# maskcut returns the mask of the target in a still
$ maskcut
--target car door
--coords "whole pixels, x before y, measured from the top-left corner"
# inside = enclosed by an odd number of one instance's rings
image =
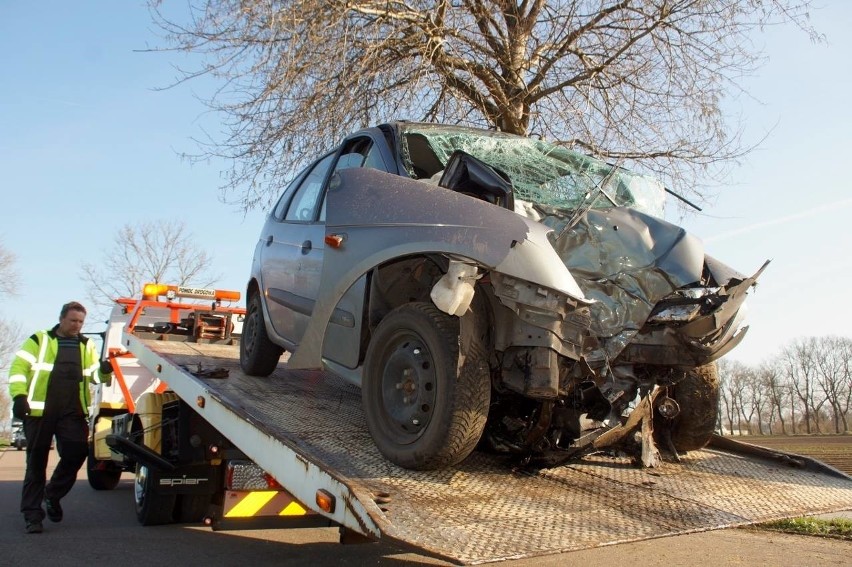
[[[324,242],[324,222],[318,219],[318,205],[323,192],[323,187],[335,155],[331,152],[319,160],[297,179],[296,187],[286,192],[273,215],[267,223],[260,249],[261,280],[271,323],[275,333],[289,343],[298,344],[311,313],[320,279]]]
[[[261,254],[261,273],[271,322],[276,334],[293,344],[299,344],[313,312],[319,289],[325,245],[325,196],[328,180],[335,172],[352,167],[369,167],[387,171],[380,147],[370,135],[366,134],[346,139],[337,155],[328,154],[314,164],[295,189],[288,202],[282,203],[280,217],[268,223],[269,228]],[[328,355],[343,364],[353,364],[351,344],[357,345],[361,320],[360,305],[363,301],[363,281],[355,287],[341,303],[350,307],[337,311],[339,316],[333,319],[337,324],[330,332],[332,336],[329,345],[339,344],[346,355],[337,354],[332,347]]]
[[[323,352],[325,358],[350,369],[356,368],[359,364],[361,332],[367,275],[354,282],[342,296],[334,309],[325,333]],[[332,175],[345,169],[358,168],[368,168],[388,172],[388,152],[383,143],[383,137],[374,132],[363,132],[346,139],[341,148],[340,155],[335,164]],[[319,219],[325,222],[326,202],[324,197]],[[324,282],[324,285],[334,285],[336,282]]]

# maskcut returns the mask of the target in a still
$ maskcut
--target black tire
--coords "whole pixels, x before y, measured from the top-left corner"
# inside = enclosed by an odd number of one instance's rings
[[[136,471],[134,483],[134,495],[135,509],[138,521],[144,526],[167,524],[172,522],[175,509],[176,495],[164,495],[157,492],[153,476],[149,474],[148,467],[139,463],[136,467]]]
[[[18,451],[19,451],[23,450],[24,446],[24,443],[20,440],[16,440],[15,442],[15,446]]]
[[[269,339],[266,329],[260,295],[254,291],[249,298],[246,317],[243,326],[240,342],[240,366],[247,375],[263,377],[269,376],[277,367],[280,357],[284,350]]]
[[[198,523],[203,520],[208,511],[211,500],[211,495],[206,494],[198,495],[185,494],[178,496],[175,511],[176,517],[176,521],[180,523]]]
[[[445,314],[429,303],[412,303],[396,308],[381,321],[373,335],[367,350],[362,386],[362,401],[368,428],[380,452],[391,461],[402,467],[419,470],[433,470],[458,463],[470,454],[481,437],[487,417],[490,398],[490,379],[483,346],[479,340],[474,338],[462,368],[458,370],[459,348],[459,319]]]
[[[671,421],[670,426],[672,443],[678,452],[698,450],[706,446],[709,442],[717,424],[720,394],[718,372],[716,364],[712,363],[688,371],[685,377],[674,386],[671,395],[679,405],[680,411]]]
[[[88,447],[87,468],[87,475],[88,481],[91,487],[96,490],[114,490],[119,483],[122,472],[121,468],[112,462],[104,461],[98,461],[94,455],[94,444],[90,442]]]

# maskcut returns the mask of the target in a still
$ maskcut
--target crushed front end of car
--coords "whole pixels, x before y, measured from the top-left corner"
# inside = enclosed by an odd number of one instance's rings
[[[543,465],[556,464],[596,450],[630,450],[645,466],[654,466],[659,460],[658,445],[676,457],[678,452],[701,448],[708,442],[715,426],[718,402],[718,381],[714,361],[734,348],[745,336],[745,298],[767,264],[749,278],[705,254],[702,242],[681,228],[661,219],[665,188],[653,180],[541,141],[495,134],[486,135],[436,127],[413,128],[409,133],[423,138],[445,168],[438,185],[505,208],[547,229],[547,239],[562,265],[548,268],[559,273],[564,266],[580,292],[560,296],[541,275],[541,257],[529,262],[534,268],[503,270],[504,265],[469,267],[463,305],[453,304],[452,314],[460,315],[471,303],[474,292],[489,297],[489,335],[492,393],[482,447],[515,455],[523,461]],[[458,176],[460,157],[473,172]]]

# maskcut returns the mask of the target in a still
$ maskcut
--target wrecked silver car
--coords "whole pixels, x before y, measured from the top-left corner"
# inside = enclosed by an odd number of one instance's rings
[[[458,463],[477,447],[506,453],[524,461],[546,465],[609,448],[633,450],[650,467],[659,456],[658,447],[675,454],[705,446],[713,431],[717,417],[718,382],[714,362],[744,338],[743,304],[758,275],[746,277],[705,254],[700,240],[662,219],[665,189],[659,182],[544,141],[462,127],[396,122],[356,132],[300,173],[283,193],[263,227],[254,253],[241,346],[241,366],[249,375],[270,376],[284,351],[290,351],[288,369],[327,369],[360,386],[367,426],[380,452],[399,466],[429,470]]]

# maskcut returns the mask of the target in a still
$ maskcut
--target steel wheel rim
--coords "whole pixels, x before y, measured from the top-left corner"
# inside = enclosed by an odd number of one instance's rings
[[[436,367],[430,351],[420,337],[404,332],[389,343],[386,349],[380,384],[383,416],[388,426],[388,432],[394,436],[398,442],[409,443],[420,437],[431,421],[435,405],[437,382]]]
[[[137,506],[142,506],[144,503],[146,495],[146,489],[148,474],[148,466],[140,465],[135,477],[134,486],[134,495]]]

